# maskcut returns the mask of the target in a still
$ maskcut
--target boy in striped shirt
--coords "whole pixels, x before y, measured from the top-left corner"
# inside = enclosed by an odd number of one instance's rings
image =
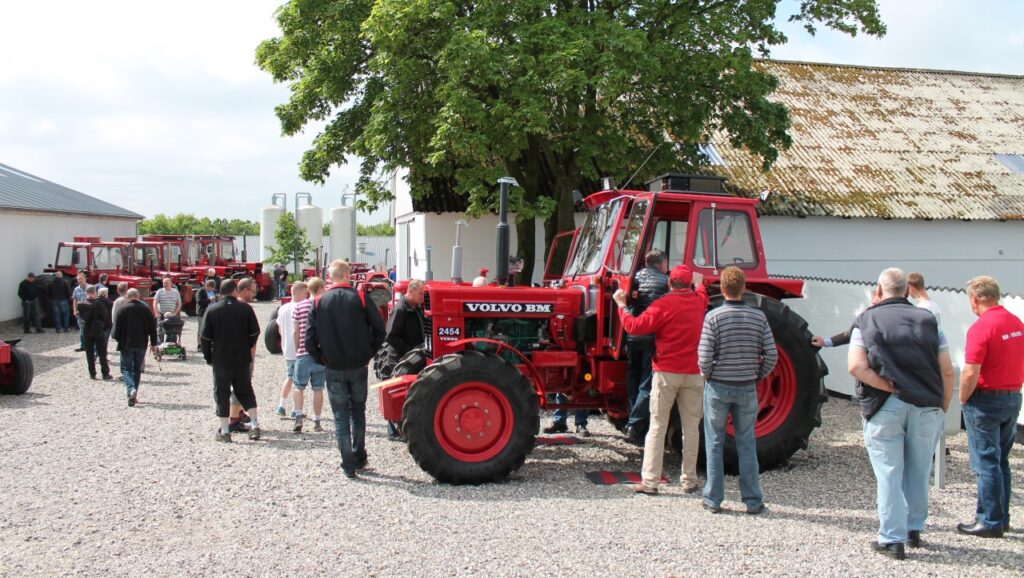
[[[730,266],[723,270],[720,277],[721,290],[726,299],[723,305],[709,312],[705,318],[698,350],[698,365],[706,380],[704,392],[704,426],[707,472],[703,506],[712,513],[719,514],[724,494],[724,476],[723,457],[727,416],[732,415],[739,463],[741,498],[748,514],[760,514],[765,510],[759,480],[759,469],[756,450],[755,424],[758,410],[756,384],[771,372],[777,360],[777,351],[770,325],[762,311],[744,303],[745,275],[738,267]]]
[[[304,416],[304,391],[308,384],[314,392],[314,431],[322,431],[321,418],[326,380],[325,368],[310,356],[306,350],[305,341],[309,312],[315,304],[315,299],[322,291],[325,285],[324,281],[318,277],[312,277],[306,282],[310,297],[295,304],[292,315],[296,353],[293,388],[295,419],[294,432],[302,432]]]

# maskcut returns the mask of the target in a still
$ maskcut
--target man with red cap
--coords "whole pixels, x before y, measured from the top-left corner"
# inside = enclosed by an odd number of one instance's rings
[[[703,276],[684,265],[678,265],[669,274],[669,292],[654,302],[637,318],[626,312],[626,293],[619,289],[613,297],[617,304],[624,329],[631,334],[655,334],[652,388],[650,402],[650,426],[646,436],[641,483],[633,486],[633,492],[656,495],[662,472],[665,437],[673,404],[678,403],[684,438],[683,460],[681,482],[685,493],[694,493],[700,488],[696,471],[699,446],[699,423],[702,417],[704,382],[699,370],[697,353],[708,297],[703,284]]]

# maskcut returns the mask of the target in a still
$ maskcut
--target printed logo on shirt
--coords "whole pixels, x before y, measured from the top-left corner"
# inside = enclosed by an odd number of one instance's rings
[[[1002,340],[1006,341],[1012,338],[1018,338],[1024,336],[1024,332],[1020,331],[1016,331],[1009,334],[1005,334],[1001,336]]]

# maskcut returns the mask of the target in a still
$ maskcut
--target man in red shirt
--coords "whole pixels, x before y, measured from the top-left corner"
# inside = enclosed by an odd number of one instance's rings
[[[961,373],[960,396],[968,437],[970,466],[977,476],[977,508],[974,522],[957,524],[958,533],[997,539],[1009,530],[1009,504],[1011,492],[1011,478],[1009,455],[1015,438],[1017,421],[1022,402],[1021,386],[1024,381],[1024,322],[999,305],[1000,290],[996,280],[987,276],[979,276],[970,280],[966,287],[971,310],[980,318],[968,329],[966,338],[965,365]]]
[[[699,370],[697,351],[708,300],[701,273],[693,273],[688,267],[679,264],[669,274],[669,292],[654,302],[638,317],[631,316],[626,310],[626,294],[620,289],[614,296],[625,331],[633,335],[655,334],[655,351],[652,364],[653,376],[650,403],[650,426],[646,436],[642,472],[642,483],[633,486],[633,492],[658,495],[658,483],[661,477],[666,432],[673,403],[677,402],[684,435],[682,479],[683,492],[694,493],[700,488],[696,470],[699,447],[699,424],[702,416],[704,382]]]

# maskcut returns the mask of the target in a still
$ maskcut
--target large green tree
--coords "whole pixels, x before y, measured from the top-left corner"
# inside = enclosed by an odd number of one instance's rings
[[[259,44],[256,62],[278,82],[290,83],[291,97],[275,109],[285,135],[294,135],[313,123],[326,123],[300,162],[300,174],[306,180],[323,183],[333,167],[352,155],[363,159],[356,190],[365,209],[389,198],[380,176],[400,166],[409,167],[412,195],[450,194],[463,196],[471,214],[494,209],[497,177],[508,174],[519,180],[511,201],[518,218],[519,254],[533,267],[534,216],[549,216],[545,239],[573,227],[573,189],[590,190],[601,176],[617,176],[620,184],[653,152],[641,177],[669,169],[692,170],[702,163],[698,146],[716,133],[762,157],[765,170],[789,143],[787,110],[767,99],[778,83],[773,76],[757,67],[755,58],[787,40],[775,24],[779,0],[479,0],[474,2],[434,0],[291,0],[276,12],[282,35]],[[847,33],[885,34],[875,0],[800,0],[789,19],[801,22],[812,35],[819,24]]]
[[[308,255],[316,249],[308,239],[305,230],[299,227],[293,214],[285,211],[278,219],[275,234],[276,247],[265,247],[271,253],[263,262],[270,263],[292,264],[294,273],[301,273],[301,265],[316,265],[316,261],[307,259]]]

